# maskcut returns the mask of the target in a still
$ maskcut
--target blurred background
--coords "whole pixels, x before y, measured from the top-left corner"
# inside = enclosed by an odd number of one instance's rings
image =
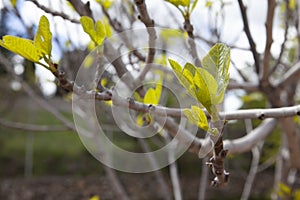
[[[168,166],[160,171],[142,174],[132,174],[115,171],[104,166],[86,150],[72,126],[71,94],[56,86],[57,82],[52,74],[42,68],[0,47],[0,190],[0,199],[35,199],[83,199],[126,199],[126,196],[134,200],[149,199],[174,199],[173,184],[170,175],[172,168]],[[84,33],[78,21],[80,16],[74,9],[69,1],[59,0],[50,1],[20,0],[0,0],[0,36],[11,35],[32,39],[37,28],[38,20],[44,13],[50,21],[53,38],[52,59],[63,67],[70,79],[74,80],[77,71],[86,56],[92,48],[89,37]],[[210,1],[199,1],[191,17],[196,33],[196,42],[206,51],[216,42],[224,42],[232,48],[231,78],[238,82],[246,79],[257,83],[257,77],[252,76],[254,60],[250,51],[247,38],[243,32],[243,26],[237,1],[214,0]],[[195,155],[187,152],[177,160],[173,169],[178,175],[183,200],[203,199],[203,187],[205,191],[204,199],[240,199],[253,161],[253,151],[237,155],[230,155],[226,161],[226,167],[231,173],[230,184],[221,190],[208,186],[213,175],[209,172],[204,172],[206,159],[202,160]],[[293,64],[298,58],[298,49],[296,24],[297,16],[296,1],[278,0],[274,20],[274,31],[272,52],[276,57],[281,53],[282,43],[286,40],[286,49],[284,53],[284,63]],[[259,152],[257,171],[249,199],[269,199],[274,190],[273,185],[276,159],[281,145],[281,130],[277,127],[267,138]],[[137,12],[133,2],[129,0],[101,1],[89,1],[94,18],[103,20],[109,26],[109,19],[105,13],[108,9],[110,17],[122,22],[123,29],[139,27],[143,25],[137,18]],[[266,108],[269,104],[265,96],[259,92],[248,93],[240,89],[227,91],[223,108],[227,111],[232,111],[237,109]],[[176,8],[167,2],[159,0],[146,1],[150,13],[158,26],[178,29],[182,29],[183,21],[182,17]],[[264,22],[268,5],[267,1],[250,1],[244,1],[248,8],[250,25],[259,52],[263,52],[266,38]],[[236,120],[229,123],[224,132],[224,137],[232,139],[241,137],[260,124],[262,120]],[[112,125],[106,128],[119,136],[124,147],[139,149],[139,144],[135,141],[127,139]],[[277,69],[277,76],[288,68],[284,64]],[[294,98],[299,103],[299,88]],[[281,190],[288,192],[289,188],[282,185]],[[290,11],[288,21],[285,17],[288,9]],[[294,117],[295,123],[299,124],[299,117]],[[114,27],[110,27],[113,35],[116,31]],[[291,26],[285,34],[287,23]]]

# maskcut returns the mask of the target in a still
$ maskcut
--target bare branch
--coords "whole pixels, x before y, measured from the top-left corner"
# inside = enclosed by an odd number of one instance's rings
[[[140,81],[144,80],[145,77],[148,72],[151,68],[151,65],[149,65],[153,62],[155,54],[155,42],[157,35],[156,37],[156,32],[154,28],[155,24],[154,20],[150,18],[145,1],[146,0],[136,0],[134,1],[140,14],[139,17],[139,18],[145,25],[147,29],[148,35],[148,44],[149,48],[148,53],[146,60],[146,65],[140,74],[139,73],[138,80]]]
[[[255,92],[260,91],[259,89],[259,85],[254,83],[246,82],[239,83],[235,81],[231,80],[229,83],[228,87],[229,91],[231,89],[240,89],[244,90],[248,92]]]
[[[47,7],[42,5],[36,0],[26,0],[31,2],[33,3],[39,8],[46,12],[47,13],[48,13],[54,16],[58,16],[63,18],[64,19],[74,23],[78,23],[76,24],[80,23],[80,21],[75,19],[70,18],[69,16],[64,13],[58,12],[51,9]]]
[[[260,72],[260,78],[262,82],[263,87],[264,86],[268,84],[268,78],[270,62],[271,52],[271,48],[273,41],[273,22],[275,9],[276,5],[276,1],[274,0],[268,0],[268,8],[266,22],[265,24],[266,28],[266,40],[265,53],[264,57],[262,70]]]
[[[224,149],[228,149],[230,154],[239,154],[248,151],[254,147],[258,142],[264,140],[275,128],[277,124],[278,120],[277,120],[273,118],[272,119],[268,119],[264,120],[260,126],[250,132],[250,133],[243,137],[237,139],[231,140],[225,140],[224,143]]]
[[[283,54],[285,49],[285,45],[287,41],[288,37],[289,21],[290,16],[291,12],[291,11],[288,5],[288,0],[285,0],[285,4],[286,8],[285,16],[284,39],[283,43],[281,44],[280,51],[279,55],[276,62],[269,72],[269,76],[276,71],[276,70],[281,62]]]
[[[275,87],[279,87],[282,88],[286,87],[292,83],[298,82],[299,81],[300,73],[300,62],[298,62],[293,66],[286,72],[281,80],[276,84],[275,83]]]
[[[251,51],[253,55],[254,61],[255,63],[256,73],[259,74],[260,68],[259,54],[258,53],[256,49],[256,45],[253,39],[252,35],[250,31],[248,20],[246,12],[246,8],[243,3],[243,0],[238,0],[239,5],[243,21],[244,25],[244,30],[248,39],[250,45]]]
[[[191,23],[189,18],[187,18],[186,20],[185,18],[184,25],[184,30],[188,33],[189,39],[188,37],[188,42],[190,46],[191,50],[191,54],[195,62],[195,64],[197,67],[201,67],[202,65],[197,53],[197,48],[196,48],[194,33],[193,34],[194,29],[193,25]]]
[[[85,5],[82,1],[74,0],[68,0],[73,6],[77,12],[80,16],[88,16],[92,18],[93,18],[92,12],[90,8],[90,5],[89,0]]]
[[[261,150],[263,146],[263,141],[261,141],[251,150],[252,152],[252,158],[251,165],[244,187],[241,199],[243,200],[247,200],[249,198],[254,181],[255,177],[257,173],[261,154]],[[245,120],[245,124],[247,133],[250,133],[253,129],[252,121],[250,119],[246,119],[248,120]]]

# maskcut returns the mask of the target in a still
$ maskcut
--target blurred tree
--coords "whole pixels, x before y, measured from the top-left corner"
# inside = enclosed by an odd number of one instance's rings
[[[49,71],[42,76],[55,76],[59,93],[67,98],[70,91],[79,98],[94,96],[102,107],[98,111],[99,115],[113,115],[108,106],[126,105],[130,108],[132,116],[140,126],[153,125],[162,126],[169,135],[165,139],[161,133],[154,141],[138,140],[142,151],[147,152],[165,142],[169,136],[174,137],[178,131],[185,136],[179,139],[179,143],[186,143],[185,139],[192,137],[187,128],[192,124],[182,127],[177,123],[184,112],[189,120],[211,134],[204,139],[199,133],[189,147],[189,151],[203,157],[212,157],[208,163],[215,177],[211,183],[216,186],[227,186],[229,173],[223,169],[227,154],[239,154],[252,151],[252,159],[249,173],[241,199],[248,199],[254,182],[254,176],[258,171],[261,160],[270,162],[264,156],[271,152],[274,158],[269,166],[275,164],[273,199],[280,199],[279,189],[290,188],[293,195],[299,190],[300,150],[299,121],[300,109],[299,103],[300,51],[300,12],[299,3],[294,0],[270,0],[263,2],[237,0],[231,2],[220,0],[216,1],[162,0],[152,1],[138,0],[115,1],[109,0],[77,1],[73,0],[61,1],[55,6],[50,1],[44,2],[34,0],[22,1],[3,2],[5,6],[1,11],[1,37],[10,32],[5,19],[9,12],[26,27],[27,35],[34,41],[28,50],[14,48],[4,36],[1,45],[28,58],[23,64],[25,71],[20,75],[13,70],[14,64],[9,53],[1,49],[0,56],[1,74],[7,73],[16,81],[20,82],[24,91],[60,120],[67,127],[76,131],[74,124],[66,119],[57,109],[58,105],[50,105],[35,86],[46,87],[44,82],[37,82],[36,71],[42,66]],[[214,102],[219,102],[227,86],[227,59],[229,64],[229,51],[219,43],[223,43],[231,48],[231,74],[228,90],[236,90],[238,95],[243,94],[243,109],[229,112],[217,112]],[[191,94],[203,107],[190,105],[185,109],[165,107],[172,95],[158,85],[175,82],[174,72],[185,88],[176,87],[179,95]],[[223,128],[216,129],[219,116],[223,120],[245,120],[246,133],[236,138],[228,133],[223,135]],[[34,6],[35,11],[45,14],[48,18],[42,17],[37,31],[25,22],[29,16],[22,15],[21,9],[24,4]],[[81,65],[86,69],[96,67],[96,80],[89,80],[94,83],[93,88],[83,87],[75,79]],[[117,95],[113,99],[115,81],[122,77],[127,89],[136,92],[125,99]],[[110,168],[105,168],[115,189],[123,200],[129,198],[114,172]],[[175,200],[182,197],[175,165],[170,165],[170,173]],[[181,69],[182,60],[170,61],[173,71],[169,67],[168,58],[172,57],[168,50],[172,45],[178,48],[173,50],[191,62]],[[171,195],[161,174],[157,172],[156,177],[160,185],[160,194],[165,199],[171,199]],[[199,199],[205,199],[207,171],[203,167],[202,179],[199,191]],[[143,26],[147,28],[145,33],[137,35],[125,35],[124,31]],[[213,47],[204,59],[199,45],[206,49]],[[167,114],[164,126],[160,123],[161,113]],[[161,33],[158,28],[163,27],[173,29]],[[98,44],[96,57],[89,57]],[[140,41],[145,41],[147,48],[140,48]],[[52,57],[61,57],[60,62],[53,62]],[[28,53],[31,46],[33,54],[24,56],[24,51]],[[108,131],[111,138],[115,138],[116,133]],[[23,40],[19,39],[15,45],[20,45]],[[50,28],[46,24],[50,18]],[[149,81],[157,83],[148,85]],[[209,64],[216,68],[208,68]],[[62,89],[68,93],[59,92]],[[209,92],[209,98],[204,94]],[[51,29],[52,36],[47,28]],[[254,15],[259,15],[259,20]],[[206,111],[201,111],[204,106]]]

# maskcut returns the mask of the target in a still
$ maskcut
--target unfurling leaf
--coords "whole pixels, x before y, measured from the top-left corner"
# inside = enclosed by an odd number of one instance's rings
[[[50,25],[48,19],[44,16],[43,15],[40,19],[38,29],[35,36],[34,40],[34,44],[37,49],[44,55],[48,55],[50,59],[50,57],[52,48],[52,34],[50,30]]]
[[[209,128],[207,118],[203,110],[197,106],[192,106],[191,109],[184,109],[184,113],[190,122],[207,131]]]
[[[110,8],[113,2],[113,0],[96,0],[102,7],[103,5],[103,8],[107,10],[108,9]]]
[[[0,45],[5,48],[33,62],[37,62],[41,59],[41,55],[35,46],[34,47],[33,41],[26,39],[18,37],[7,35],[9,36],[4,36],[2,40],[0,40]]]
[[[158,105],[158,102],[159,104],[162,88],[162,78],[160,78],[156,84],[155,90],[154,88],[152,88],[148,89],[146,93],[144,98],[144,102],[145,104],[149,104]]]
[[[165,0],[168,2],[172,4],[177,7],[180,6],[186,7],[189,6],[190,2],[190,0]]]
[[[97,21],[94,25],[92,18],[86,16],[82,16],[84,17],[81,17],[80,21],[84,30],[97,45],[100,45],[104,40],[106,36],[106,30],[101,21]]]
[[[210,72],[210,74],[214,77],[217,83],[218,87],[216,94],[215,103],[216,104],[223,102],[225,91],[229,82],[229,77],[230,55],[230,49],[224,44],[218,43],[212,47],[207,55],[203,58],[202,62],[204,69],[205,69]]]
[[[15,6],[16,8],[17,0],[11,0],[11,3],[14,8]]]
[[[180,64],[175,61],[171,59],[168,59],[169,62],[172,68],[175,75],[179,81],[185,88],[187,90],[188,94],[195,98],[197,98],[195,92],[195,87],[193,83],[194,82],[189,81],[189,79],[184,76],[182,72],[182,68],[181,68]]]
[[[41,64],[39,62],[41,58],[44,58],[47,63],[50,64],[51,51],[52,47],[52,34],[50,30],[49,23],[48,19],[44,16],[43,15],[40,19],[38,29],[35,36],[34,41],[14,36],[10,36],[8,35],[3,37],[0,41],[0,45],[5,48],[25,58],[30,61]],[[45,67],[47,67],[46,64]]]
[[[225,92],[229,81],[229,73],[228,71],[230,63],[230,49],[226,45],[222,44],[216,44],[202,60],[203,68],[198,68],[190,63],[186,63],[183,69],[176,61],[169,59],[169,62],[175,74],[179,81],[185,88],[190,95],[196,99],[205,107],[212,118],[212,121],[216,121],[219,120],[217,105],[223,101]]]

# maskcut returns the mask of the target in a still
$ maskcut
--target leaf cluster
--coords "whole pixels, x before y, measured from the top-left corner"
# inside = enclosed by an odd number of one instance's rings
[[[212,47],[208,53],[202,60],[203,68],[199,68],[190,63],[186,63],[182,69],[180,64],[173,60],[169,58],[169,62],[176,76],[179,81],[186,89],[188,94],[197,100],[207,111],[210,115],[213,121],[219,120],[218,113],[217,105],[223,101],[225,92],[229,81],[230,50],[225,44],[218,43]],[[192,110],[185,110],[184,112],[190,121],[197,125],[205,130],[209,129],[208,128],[206,119],[204,119],[205,114],[203,110],[198,107],[192,106]]]
[[[50,69],[51,71],[56,70],[51,68],[51,62],[52,38],[52,34],[50,30],[50,27],[49,22],[46,16],[42,16],[40,19],[37,31],[33,41],[31,40],[14,36],[8,35],[4,36],[0,41],[0,45],[5,48],[23,57],[32,62],[37,63],[45,67]],[[41,59],[45,59],[44,60],[48,65],[48,66],[40,62]]]

